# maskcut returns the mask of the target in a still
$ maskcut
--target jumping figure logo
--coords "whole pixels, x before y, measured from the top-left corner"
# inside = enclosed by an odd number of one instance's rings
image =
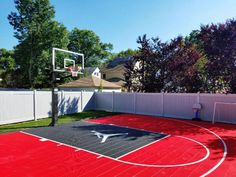
[[[90,131],[95,134],[93,135],[96,135],[99,139],[102,138],[101,142],[99,143],[104,143],[109,137],[120,136],[128,135],[128,133],[123,133],[109,134],[101,133],[94,130]]]

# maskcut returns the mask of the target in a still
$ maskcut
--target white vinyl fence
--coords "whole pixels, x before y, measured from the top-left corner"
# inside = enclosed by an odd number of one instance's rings
[[[58,91],[58,105],[59,115],[81,112],[85,110],[93,109],[117,112],[151,115],[167,117],[191,119],[195,116],[191,106],[196,103],[200,103],[202,106],[199,116],[202,120],[212,121],[214,112],[216,114],[216,121],[236,123],[236,104],[229,105],[229,103],[236,103],[236,94],[230,94],[226,95],[222,94],[192,94],[162,93],[129,93],[107,92],[90,92],[68,91]],[[50,117],[51,113],[51,91],[0,91],[0,124],[3,124],[19,122],[30,120],[36,120],[40,118]],[[215,111],[214,110],[214,106],[216,102],[219,103],[227,103],[223,105],[217,104]]]
[[[214,103],[217,102],[232,103],[236,103],[236,94],[230,94],[227,95],[223,94],[200,94],[198,93],[194,94],[184,93],[186,94],[172,93],[114,93],[100,93],[95,93],[96,107],[97,110],[103,110],[115,112],[119,112],[139,114],[152,115],[167,117],[179,118],[190,119],[194,118],[195,114],[192,109],[193,104],[198,103],[202,104],[202,108],[199,115],[200,118],[207,121],[212,121],[214,109]],[[228,115],[231,115],[230,122],[232,123],[236,123],[236,116],[235,114],[236,106],[229,106],[224,108]],[[223,121],[229,118],[223,116],[225,115],[220,113],[221,117],[219,121],[224,122],[229,122],[229,121]]]
[[[36,120],[42,118],[49,117],[51,114],[51,91],[34,91],[0,91],[0,124],[14,123],[19,122],[31,120]],[[59,115],[69,114],[74,113],[81,112],[84,110],[95,109],[94,92],[89,92],[59,91],[58,94],[58,105]]]

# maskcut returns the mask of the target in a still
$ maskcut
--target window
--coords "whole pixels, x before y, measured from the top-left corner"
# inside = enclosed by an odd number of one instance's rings
[[[103,74],[103,79],[106,79],[106,74]]]

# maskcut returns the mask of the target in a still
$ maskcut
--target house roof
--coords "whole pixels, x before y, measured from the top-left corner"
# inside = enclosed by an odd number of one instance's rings
[[[104,89],[121,89],[121,86],[115,84],[102,79],[100,79],[94,76],[87,76],[89,77],[85,77],[68,83],[60,85],[59,87],[62,88],[98,88],[102,87]]]
[[[119,58],[121,57],[116,58],[109,62],[109,63],[106,68],[113,68],[117,66],[118,65],[123,65],[128,62],[134,59],[132,58],[134,57],[130,56],[128,57],[123,57]]]
[[[123,79],[115,77],[113,78],[108,79],[108,81],[113,83],[122,87],[125,86],[125,82],[126,83]]]
[[[118,65],[112,68],[108,68],[106,67],[101,70],[102,73],[107,72],[123,72],[125,68],[123,64],[122,65]]]
[[[85,67],[84,70],[84,72],[90,75],[98,68],[96,67]]]

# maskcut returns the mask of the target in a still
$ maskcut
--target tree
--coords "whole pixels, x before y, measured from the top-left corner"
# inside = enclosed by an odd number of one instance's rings
[[[135,65],[134,61],[131,60],[129,61],[125,64],[125,71],[124,75],[125,81],[125,86],[128,92],[135,91],[139,90],[138,89],[138,85],[140,84],[136,83],[137,80],[135,76],[136,76],[135,69]]]
[[[153,92],[160,91],[163,87],[163,77],[162,75],[160,76],[163,72],[162,58],[161,49],[164,44],[160,42],[162,41],[158,38],[147,39],[146,35],[142,35],[144,36],[138,38],[137,42],[140,46],[136,55],[133,56],[133,60],[126,64],[125,66],[126,70],[125,75],[126,86],[128,90],[130,90],[142,92]],[[159,73],[157,77],[157,75],[158,71]]]
[[[2,48],[1,50],[0,48],[0,70],[2,71],[13,70],[15,67],[15,63],[13,57],[14,54],[12,50],[7,50]]]
[[[202,43],[202,48],[206,56],[208,61],[206,67],[206,71],[208,74],[207,81],[208,79],[208,91],[219,92],[229,92],[236,93],[236,20],[229,20],[225,23],[206,25],[201,26],[200,33],[198,34],[198,38]]]
[[[199,38],[200,30],[193,30],[190,34],[185,37],[184,40],[186,43],[190,43],[195,46],[198,50],[202,52],[203,51],[202,46],[203,48],[203,44],[202,42]]]
[[[162,43],[158,37],[157,38],[147,39],[146,35],[138,38],[137,43],[140,44],[138,54],[134,56],[134,60],[127,64],[126,65],[126,71],[125,75],[126,85],[127,89],[130,90],[142,92],[159,92],[163,91],[174,92],[195,92],[199,91],[202,87],[201,78],[198,71],[201,65],[200,59],[202,59],[202,55],[196,48],[193,44],[184,41],[183,37],[178,37],[174,39],[169,43]]]
[[[128,49],[127,50],[123,50],[118,53],[115,53],[111,55],[110,60],[113,60],[115,58],[123,58],[133,56],[137,54],[138,54],[138,50]]]
[[[167,76],[165,80],[164,90],[170,92],[199,92],[202,87],[202,82],[198,72],[197,62],[202,58],[202,54],[198,51],[196,47],[190,43],[184,41],[182,37],[180,36],[170,41],[171,42],[163,49],[168,51],[168,55],[165,56],[165,60],[167,61]]]
[[[50,59],[51,51],[52,47],[66,48],[68,41],[68,33],[65,27],[61,24],[53,20],[55,13],[54,9],[50,4],[49,0],[15,0],[15,5],[18,12],[13,12],[8,16],[9,22],[15,29],[15,36],[19,42],[15,49],[15,59],[16,63],[19,67],[16,72],[18,76],[16,83],[18,87],[49,87],[50,76],[46,70],[46,68],[50,67]]]
[[[102,43],[99,37],[93,31],[89,30],[83,30],[76,28],[75,28],[70,32],[69,37],[70,42],[68,46],[68,49],[73,51],[83,53],[85,57],[85,66],[100,66],[104,61],[108,59],[111,54],[110,51],[111,51],[113,47],[112,44],[108,43]]]
[[[12,72],[15,70],[16,66],[15,61],[13,57],[14,53],[13,51],[4,49],[0,49],[0,77],[2,80],[0,84],[4,87],[9,87],[13,84],[12,79]]]

